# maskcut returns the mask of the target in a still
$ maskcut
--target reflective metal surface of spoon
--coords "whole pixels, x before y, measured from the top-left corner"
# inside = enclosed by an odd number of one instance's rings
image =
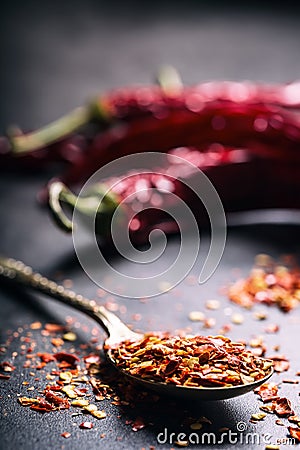
[[[64,287],[34,271],[22,262],[0,256],[0,276],[13,281],[22,286],[31,288],[85,313],[99,323],[105,330],[109,336],[104,343],[106,348],[126,340],[139,340],[143,338],[143,334],[134,332],[130,329],[114,314],[109,311],[104,307]],[[129,378],[147,389],[153,390],[162,395],[166,395],[188,400],[223,400],[239,396],[248,393],[266,382],[273,375],[273,368],[270,368],[269,373],[263,378],[255,382],[243,385],[228,387],[192,387],[180,386],[154,381],[144,380],[140,378],[124,373]],[[109,349],[105,353],[112,363],[120,370],[116,365]]]

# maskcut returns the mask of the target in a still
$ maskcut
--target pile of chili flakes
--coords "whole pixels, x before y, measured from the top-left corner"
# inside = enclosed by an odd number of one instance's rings
[[[176,337],[163,334],[145,334],[141,341],[125,341],[115,348],[110,349],[111,354],[117,366],[126,373],[145,380],[161,382],[189,387],[229,387],[248,384],[259,380],[267,376],[270,372],[273,362],[259,358],[250,351],[245,349],[245,345],[240,342],[234,342],[223,336],[208,336]]]
[[[261,303],[269,305],[275,305],[285,312],[288,312],[298,306],[300,299],[300,269],[292,257],[285,257],[282,263],[278,263],[269,256],[264,254],[256,256],[255,264],[247,278],[238,280],[229,287],[227,293],[230,300],[246,308],[251,308],[254,304]]]

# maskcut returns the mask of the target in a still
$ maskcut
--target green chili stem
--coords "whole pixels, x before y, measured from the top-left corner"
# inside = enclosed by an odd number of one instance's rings
[[[95,191],[91,190],[90,195],[86,197],[78,197],[72,192],[60,181],[53,181],[49,189],[49,206],[55,220],[62,229],[69,232],[73,231],[73,222],[67,216],[62,207],[62,203],[68,205],[73,211],[76,206],[76,210],[80,211],[83,215],[92,217],[96,215],[101,218],[104,224],[105,217],[110,217],[115,210],[119,203],[114,194],[110,193],[106,193],[106,186],[98,186]]]
[[[182,90],[183,85],[181,77],[177,69],[170,65],[165,65],[161,67],[157,76],[157,81],[159,85],[165,94],[167,96],[171,96],[177,93]]]
[[[42,148],[55,142],[60,140],[65,137],[78,130],[89,122],[94,119],[101,121],[107,121],[111,119],[111,112],[108,107],[101,100],[101,98],[97,98],[89,104],[75,109],[66,115],[51,123],[33,132],[25,134],[12,134],[10,137],[10,141],[13,154],[18,155],[29,153]]]

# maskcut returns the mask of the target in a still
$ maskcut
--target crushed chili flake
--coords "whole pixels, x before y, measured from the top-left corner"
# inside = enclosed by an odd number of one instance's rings
[[[64,343],[63,339],[62,339],[58,337],[56,338],[52,338],[51,341],[52,345],[54,345],[56,347],[61,347]]]
[[[42,323],[38,321],[34,322],[30,324],[30,329],[35,330],[37,330],[41,328],[42,327]]]
[[[256,257],[256,264],[252,269],[249,276],[244,279],[240,279],[228,288],[227,294],[231,301],[244,307],[249,308],[258,303],[264,303],[268,305],[275,305],[285,312],[287,312],[298,306],[300,298],[300,269],[294,264],[289,267],[282,266],[281,264],[276,263],[270,259],[268,263],[261,263],[260,259]]]
[[[45,330],[51,333],[53,333],[65,331],[66,328],[65,325],[50,323],[46,323],[44,327]]]
[[[274,383],[264,383],[264,384],[254,390],[255,393],[259,395],[264,403],[269,402],[275,400],[279,398],[278,393],[278,385]]]
[[[284,397],[280,398],[279,398],[273,401],[272,404],[274,407],[274,411],[277,415],[281,417],[286,416],[294,415],[294,412],[292,408],[290,400]]]
[[[95,354],[91,354],[89,355],[84,357],[84,359],[85,363],[90,364],[98,364],[100,361],[100,356]]]
[[[80,362],[80,358],[77,356],[73,354],[65,352],[59,352],[55,354],[53,354],[53,356],[57,361],[61,362],[65,362],[71,365],[72,366],[76,365],[76,363]]]
[[[275,372],[282,373],[280,372],[288,371],[290,367],[290,364],[287,358],[283,355],[275,355],[277,356],[272,356],[268,358],[273,361],[274,365],[274,368]]]
[[[216,319],[213,317],[208,318],[204,319],[203,323],[203,327],[206,328],[213,328],[216,324]]]
[[[288,429],[290,435],[299,442],[300,442],[300,428],[298,427],[293,427],[289,426]]]
[[[131,425],[132,430],[136,432],[144,428],[146,425],[142,417],[137,417],[133,423]]]
[[[72,342],[76,341],[77,337],[77,335],[73,332],[70,331],[66,333],[63,336],[63,340]]]
[[[269,405],[264,405],[260,406],[260,409],[265,412],[270,413],[274,413],[274,406],[271,404],[267,404]]]
[[[263,378],[269,373],[273,362],[258,358],[241,343],[231,341],[228,337],[220,336],[175,337],[157,334],[147,334],[139,341],[125,341],[116,348],[110,348],[111,354],[117,366],[126,373],[145,379],[185,386],[202,386],[209,387],[224,386],[228,387],[247,384]]]
[[[204,321],[205,319],[205,314],[201,311],[191,311],[188,316],[189,320],[196,322],[199,321]]]
[[[207,300],[205,306],[208,309],[212,310],[216,310],[220,308],[220,301],[218,300],[213,299],[211,300]]]
[[[0,379],[7,380],[9,380],[11,376],[9,375],[5,375],[0,373]]]
[[[49,353],[37,353],[37,356],[40,357],[41,361],[45,363],[52,362],[50,361],[55,361],[55,359],[53,355]]]
[[[5,372],[11,372],[15,370],[17,368],[10,363],[11,362],[5,361],[0,364],[0,368]]]
[[[288,420],[291,422],[296,423],[300,423],[300,417],[296,415],[292,415],[288,417]]]
[[[264,413],[255,413],[251,415],[252,422],[253,421],[255,422],[263,420],[266,416],[266,414]]]
[[[63,398],[52,392],[50,388],[46,388],[44,392],[46,400],[50,403],[59,408],[60,409],[68,409],[70,408],[70,404],[67,399]]]
[[[277,333],[279,330],[279,325],[275,324],[270,324],[265,328],[265,332],[269,334]]]
[[[92,429],[94,425],[93,424],[92,422],[83,422],[78,426],[82,429]]]
[[[275,422],[276,425],[280,426],[284,426],[285,425],[282,421],[281,419],[276,419]]]
[[[65,438],[66,439],[70,438],[71,437],[71,433],[69,432],[64,432],[60,434],[62,435],[61,436]]]

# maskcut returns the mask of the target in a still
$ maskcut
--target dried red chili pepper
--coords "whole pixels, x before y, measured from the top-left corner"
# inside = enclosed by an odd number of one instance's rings
[[[92,138],[84,153],[78,153],[78,146],[66,142],[64,151],[71,154],[74,147],[74,165],[59,179],[68,185],[81,184],[93,173],[108,162],[122,156],[138,152],[156,151],[167,152],[180,146],[190,147],[189,153],[193,153],[191,147],[195,147],[203,158],[197,166],[209,175],[220,194],[226,210],[231,211],[242,209],[273,207],[300,207],[297,192],[300,159],[298,148],[300,139],[299,114],[296,108],[299,104],[299,84],[271,86],[262,86],[245,83],[220,82],[222,83],[206,83],[193,87],[182,87],[174,89],[156,86],[117,90],[101,97],[92,108],[84,108],[75,113],[75,128],[90,120],[93,115],[109,117],[123,123],[112,127],[107,131]],[[49,129],[32,135],[16,137],[13,141],[22,148],[35,148],[47,142]],[[57,195],[60,199],[74,207],[74,199],[64,190],[51,189],[51,196]],[[113,212],[119,201],[114,197],[107,198],[106,209],[108,216]],[[70,223],[55,211],[57,218],[65,228],[70,227]],[[159,224],[166,231],[170,230],[170,224]],[[74,116],[67,120],[68,126],[74,123]],[[50,204],[54,208],[55,198]],[[54,128],[50,128],[52,136]]]
[[[132,241],[145,243],[152,229],[159,228],[168,233],[178,232],[178,224],[171,220],[169,214],[165,212],[176,207],[176,203],[171,201],[169,191],[190,207],[196,220],[202,224],[205,219],[205,211],[197,195],[188,187],[199,169],[208,176],[218,191],[225,211],[237,211],[247,209],[273,207],[300,207],[296,186],[298,182],[298,168],[296,164],[290,170],[289,163],[285,164],[281,162],[274,163],[271,171],[268,159],[255,159],[249,160],[249,155],[246,150],[227,148],[220,150],[217,157],[215,152],[208,150],[203,158],[202,152],[196,149],[181,148],[173,153],[183,159],[182,168],[185,160],[195,162],[194,170],[189,173],[185,170],[180,170],[180,166],[170,159],[167,167],[156,168],[155,173],[131,173],[125,174],[119,179],[110,179],[91,188],[90,195],[77,201],[77,197],[70,192],[62,183],[53,181],[49,186],[50,192],[50,205],[58,223],[69,232],[72,228],[72,223],[66,216],[60,206],[60,202],[68,205],[73,209],[75,205],[82,214],[94,217],[95,213],[95,207],[90,205],[98,205],[103,192],[108,192],[103,199],[96,216],[96,232],[101,236],[106,236],[110,232],[111,218],[118,205],[122,203],[122,209],[127,215],[128,195],[133,206],[136,200],[141,206],[141,212],[136,215],[137,220],[130,225],[130,233]],[[145,188],[145,201],[139,195],[139,187],[142,183]],[[160,204],[157,210],[155,196],[159,198]],[[155,209],[155,215],[151,211],[151,203]],[[144,201],[147,207],[143,210]],[[163,191],[160,186],[165,186]],[[265,196],[260,195],[264,191]]]
[[[11,142],[15,150],[22,153],[46,146],[73,133],[94,119],[104,123],[120,120],[127,123],[146,117],[162,118],[175,111],[189,111],[200,114],[208,106],[217,106],[226,108],[228,104],[245,105],[266,105],[273,106],[273,128],[279,128],[281,124],[278,114],[281,108],[292,110],[300,105],[299,92],[299,82],[285,85],[262,85],[246,82],[211,82],[189,87],[185,87],[177,84],[175,89],[166,77],[161,86],[134,86],[127,88],[117,89],[101,96],[85,107],[78,108],[69,115],[36,132],[25,135],[20,134],[11,137]],[[264,131],[266,125],[260,121],[256,126],[260,131]],[[3,140],[2,145],[3,151],[8,148],[8,143]],[[61,155],[64,152],[60,149]]]

